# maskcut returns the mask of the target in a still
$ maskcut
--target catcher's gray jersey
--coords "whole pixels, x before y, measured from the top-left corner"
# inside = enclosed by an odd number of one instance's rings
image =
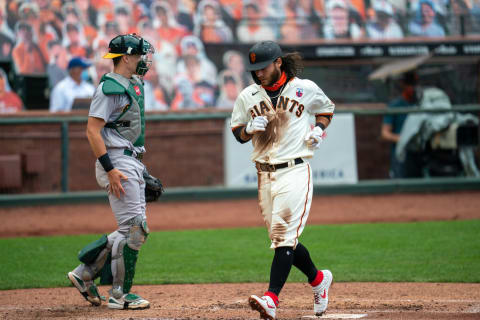
[[[142,162],[131,156],[123,154],[125,149],[132,150],[137,154],[145,152],[145,147],[134,147],[132,143],[120,135],[116,130],[108,128],[103,128],[101,132],[108,153],[114,167],[120,170],[123,174],[127,176],[128,180],[122,181],[122,185],[125,190],[125,194],[119,198],[112,194],[108,194],[111,206],[118,224],[120,225],[138,215],[145,217],[146,207],[144,190],[145,184],[143,177],[143,172],[145,168]],[[130,104],[130,100],[127,94],[115,95],[105,95],[102,89],[104,81],[96,89],[89,112],[89,116],[103,119],[106,122],[114,121],[121,114],[123,109]],[[96,176],[98,184],[103,188],[108,189],[109,180],[107,174],[97,159],[96,164]]]
[[[103,82],[97,87],[90,107],[89,116],[102,119],[106,122],[114,121],[122,112],[124,108],[130,104],[130,100],[127,94],[117,95],[105,95],[102,89],[104,82]],[[135,151],[137,153],[145,153],[145,147],[134,147],[132,143],[123,137],[115,130],[103,128],[101,134],[107,148],[124,148]]]

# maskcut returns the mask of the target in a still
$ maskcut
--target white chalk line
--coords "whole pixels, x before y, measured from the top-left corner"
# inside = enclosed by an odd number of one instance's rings
[[[315,315],[307,316],[302,316],[302,320],[303,318],[312,319],[357,319],[366,317],[369,314],[335,314],[331,313],[333,314],[328,314],[318,317],[320,316],[313,316]]]
[[[14,306],[0,306],[0,311],[33,311],[31,310],[40,311],[66,311],[69,309],[64,306],[58,307],[46,307],[24,306],[20,307]],[[431,310],[423,310],[424,312],[433,313],[466,313],[464,314],[473,313],[478,313],[480,310],[480,303],[479,305],[470,307],[466,310],[460,311],[453,311]],[[207,310],[204,308],[192,307],[184,308],[175,308],[161,309],[164,310],[180,311],[185,310]],[[400,310],[394,309],[386,309],[378,310],[372,309],[367,312],[387,312],[395,313]],[[226,307],[215,307],[208,310],[212,311],[216,311],[224,309],[229,309],[236,310],[234,307],[234,309]],[[280,308],[286,310],[293,310],[296,308],[292,308],[286,307],[288,308]],[[307,313],[312,311],[310,310],[298,310]],[[337,309],[344,310],[345,308],[340,307]],[[328,316],[329,313],[323,316],[323,317]],[[310,317],[309,315],[304,317]],[[321,317],[315,317],[320,319]],[[405,310],[404,312],[409,311]]]
[[[418,299],[379,299],[349,298],[332,298],[331,301],[340,302],[375,302],[381,304],[379,303],[390,302],[408,302],[437,303],[479,303],[480,305],[480,300],[468,300],[456,299],[442,300],[430,299],[426,300]]]

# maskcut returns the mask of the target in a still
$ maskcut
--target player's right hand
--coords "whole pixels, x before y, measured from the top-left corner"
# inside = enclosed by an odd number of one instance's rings
[[[117,198],[119,198],[126,193],[121,183],[121,180],[128,180],[128,178],[119,170],[115,168],[108,172],[109,186],[109,193],[113,193]]]
[[[253,134],[257,132],[260,132],[265,131],[266,128],[268,123],[268,120],[266,116],[257,116],[248,122],[248,123],[245,130],[247,134]]]

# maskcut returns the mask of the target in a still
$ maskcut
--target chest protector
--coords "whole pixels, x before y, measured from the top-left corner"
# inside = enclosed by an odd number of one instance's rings
[[[102,91],[106,95],[116,95],[127,94],[130,100],[130,104],[124,107],[121,114],[113,121],[106,123],[105,127],[108,128],[114,129],[123,137],[131,142],[136,147],[144,146],[145,136],[144,96],[144,88],[140,81],[135,78],[129,80],[115,73],[107,73],[102,78],[100,82],[103,83]]]

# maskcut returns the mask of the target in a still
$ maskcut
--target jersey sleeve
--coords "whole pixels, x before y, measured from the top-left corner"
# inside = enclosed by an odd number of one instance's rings
[[[102,119],[107,123],[109,119],[114,110],[113,105],[113,96],[106,96],[103,92],[102,88],[104,83],[101,83],[97,88],[94,93],[90,107],[89,113],[89,117],[93,117]]]
[[[310,86],[313,93],[313,99],[310,105],[309,113],[313,115],[318,115],[322,114],[329,115],[333,115],[335,107],[334,103],[329,99],[323,91],[318,85],[311,81],[309,81]]]
[[[236,100],[234,106],[231,117],[231,121],[230,124],[232,129],[244,125],[246,125],[250,119],[248,113],[246,105],[242,94],[240,94]]]

